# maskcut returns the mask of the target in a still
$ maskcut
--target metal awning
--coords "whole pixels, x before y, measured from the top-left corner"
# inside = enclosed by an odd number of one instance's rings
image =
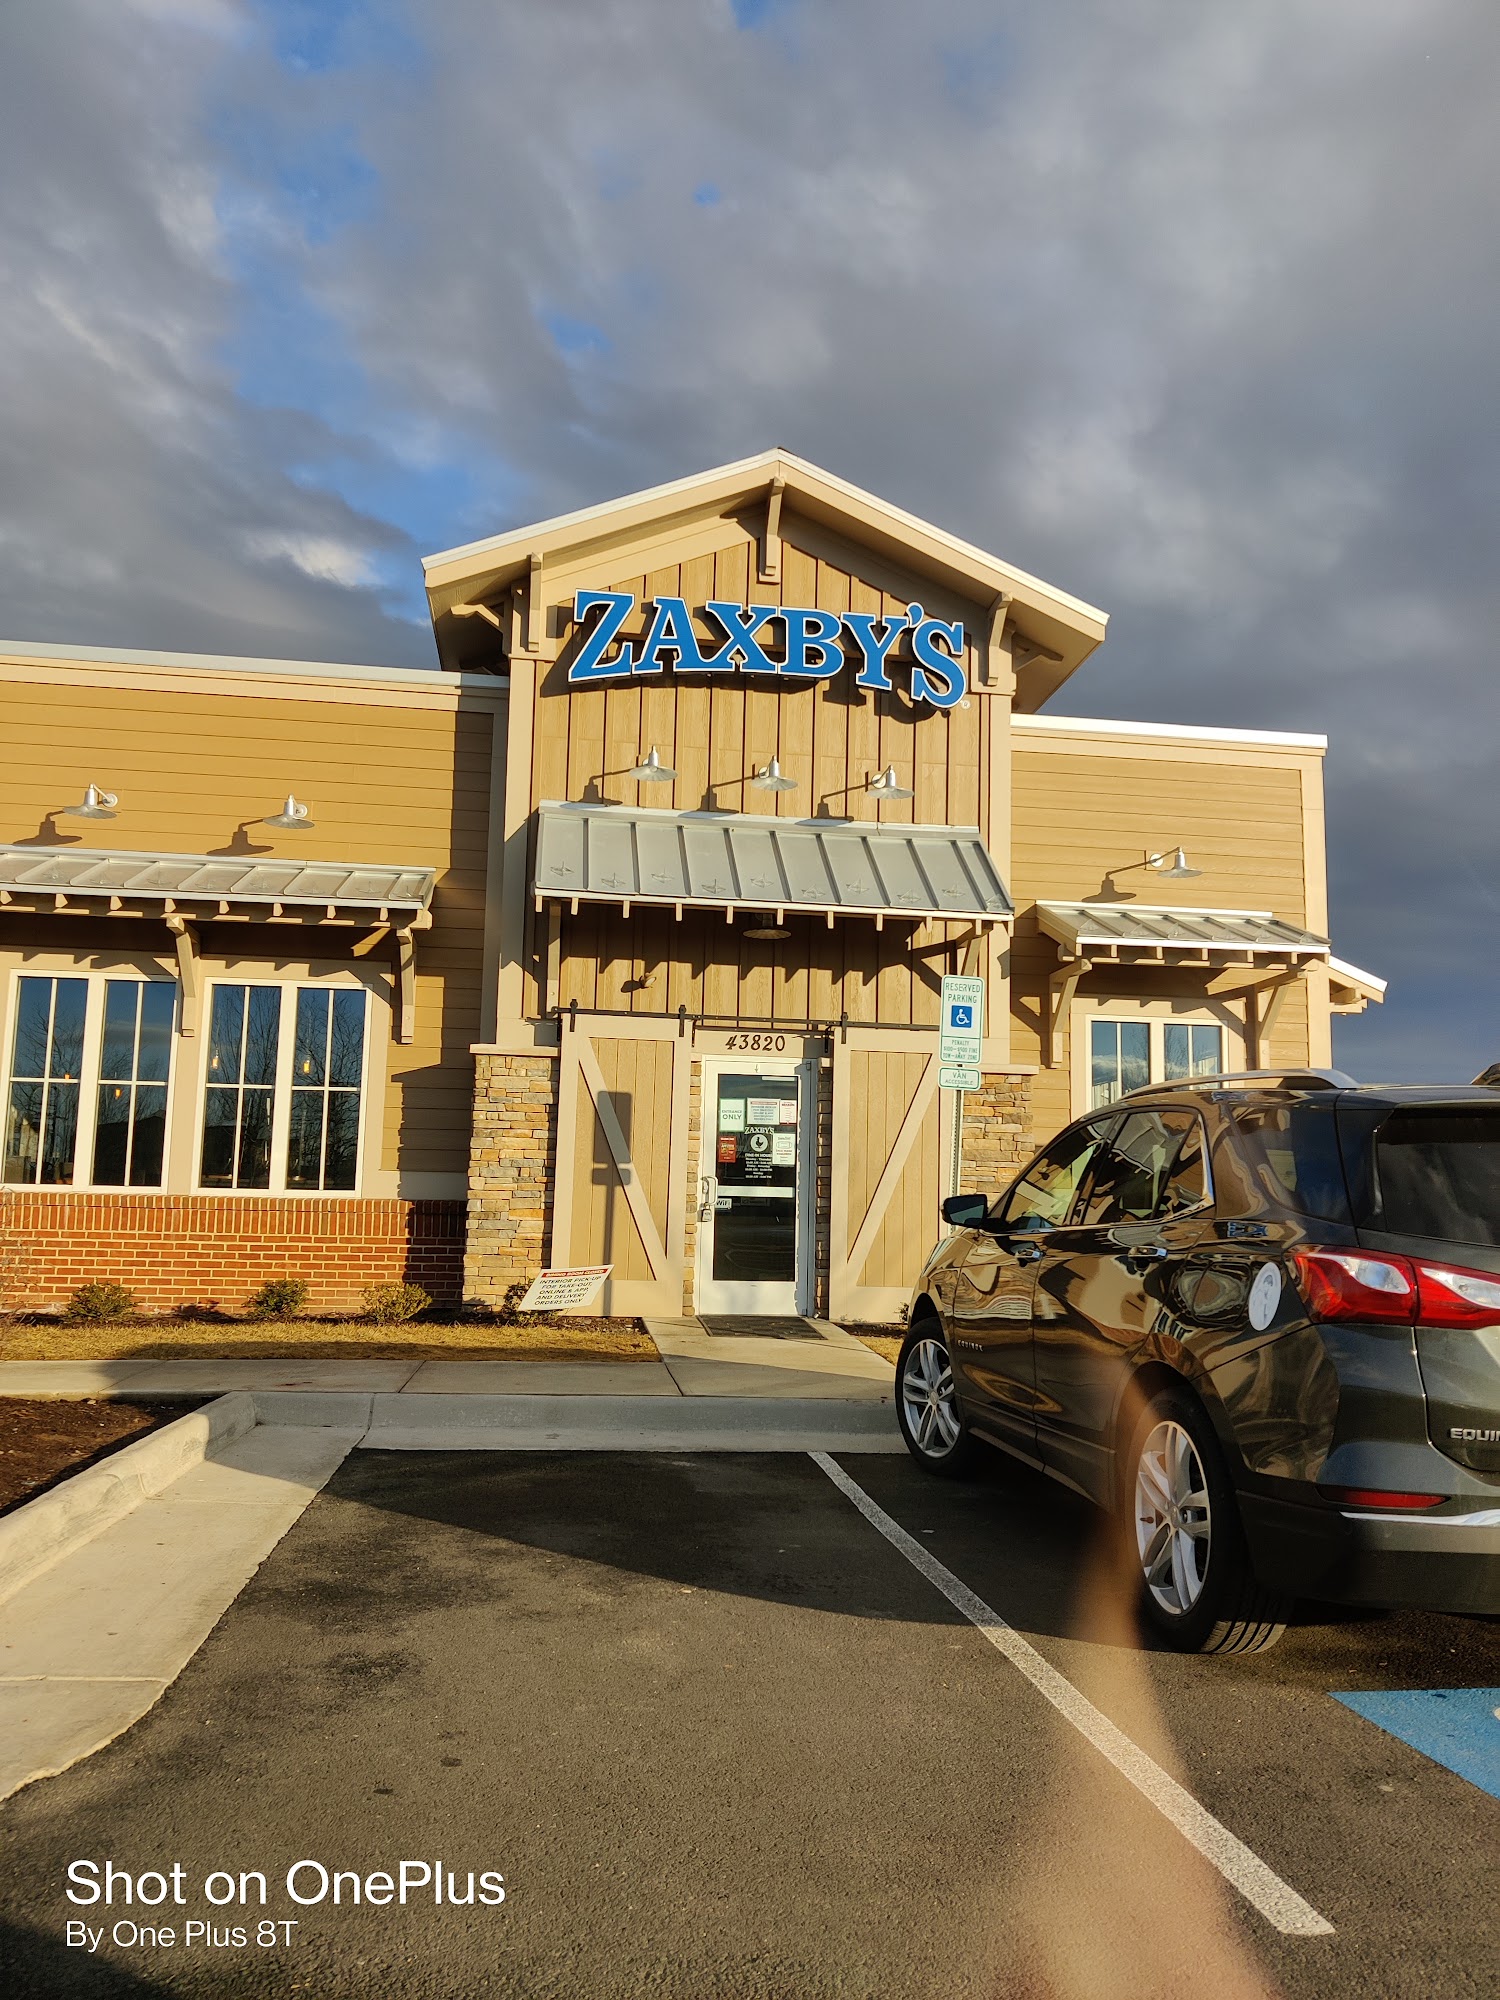
[[[1329,957],[1329,941],[1276,918],[1271,912],[1134,904],[1041,902],[1036,906],[1041,930],[1059,942],[1068,957],[1104,958],[1132,964],[1199,962],[1209,964],[1270,960],[1296,964]]]
[[[546,802],[541,806],[534,887],[537,898],[730,910],[737,908],[843,915],[1001,923],[1013,916],[1012,902],[977,828],[902,825]]]
[[[191,919],[410,926],[426,917],[436,873],[425,868],[304,860],[267,859],[0,845],[0,911],[109,916],[179,916]]]

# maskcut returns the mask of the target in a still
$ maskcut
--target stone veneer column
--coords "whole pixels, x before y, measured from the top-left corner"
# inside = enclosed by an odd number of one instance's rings
[[[558,1062],[548,1057],[478,1054],[476,1064],[467,1220],[464,1297],[497,1307],[512,1284],[530,1281],[547,1264],[554,1182]]]
[[[1033,1152],[1030,1075],[985,1074],[980,1090],[965,1093],[961,1142],[961,1191],[991,1194],[1012,1177],[1016,1167],[1028,1160]]]

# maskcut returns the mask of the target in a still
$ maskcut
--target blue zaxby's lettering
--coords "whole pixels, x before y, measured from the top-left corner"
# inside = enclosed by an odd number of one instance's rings
[[[855,684],[876,692],[894,692],[887,666],[904,634],[911,656],[910,697],[940,709],[953,707],[966,692],[963,624],[928,617],[919,602],[892,616],[710,600],[702,608],[723,635],[721,644],[704,651],[685,599],[667,595],[644,601],[653,614],[646,633],[635,645],[619,636],[636,603],[633,593],[581,588],[575,595],[574,616],[583,632],[582,643],[567,672],[570,684],[673,672],[715,674],[746,672],[808,682],[832,677],[846,667],[845,636],[852,640],[860,658]]]

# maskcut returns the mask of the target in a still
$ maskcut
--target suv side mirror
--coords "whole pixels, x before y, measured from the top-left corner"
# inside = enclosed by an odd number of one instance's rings
[[[953,1195],[944,1199],[941,1205],[941,1213],[944,1221],[957,1228],[973,1228],[984,1222],[988,1215],[989,1201],[983,1194],[971,1193]]]

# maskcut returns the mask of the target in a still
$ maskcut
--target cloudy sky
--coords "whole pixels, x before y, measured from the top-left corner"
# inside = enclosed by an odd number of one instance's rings
[[[1465,1079],[1500,1054],[1500,700],[1495,689],[1500,8],[1478,0],[502,0],[6,0],[0,26],[0,632],[10,639],[432,665],[419,555],[780,443],[1111,611],[1111,640],[1056,703],[1073,713],[1327,731],[1335,949],[1392,980],[1389,1004],[1338,1026],[1338,1058],[1359,1075]]]

